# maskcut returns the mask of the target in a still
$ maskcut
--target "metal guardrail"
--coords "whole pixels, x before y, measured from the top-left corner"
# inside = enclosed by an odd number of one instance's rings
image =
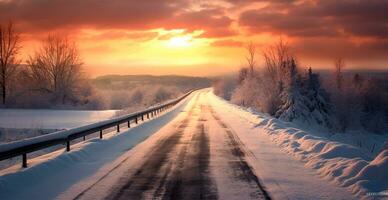
[[[143,121],[146,116],[148,118],[153,117],[167,109],[175,105],[185,98],[193,92],[193,90],[176,99],[157,106],[152,107],[145,110],[133,113],[123,116],[87,125],[67,130],[64,130],[40,136],[19,141],[4,144],[0,145],[0,161],[3,160],[18,156],[22,156],[22,167],[25,168],[27,167],[27,154],[36,151],[53,146],[60,144],[66,145],[66,151],[70,151],[70,145],[71,141],[79,138],[84,137],[91,134],[99,132],[100,139],[104,138],[103,137],[103,130],[109,128],[116,127],[118,133],[120,130],[120,125],[126,122],[129,129],[132,123],[138,124],[139,119]]]

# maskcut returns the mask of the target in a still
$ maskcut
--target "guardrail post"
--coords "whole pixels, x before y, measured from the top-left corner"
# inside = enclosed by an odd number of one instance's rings
[[[102,125],[94,124],[89,127],[84,127],[85,129],[70,131],[72,132],[66,132],[66,137],[60,140],[60,145],[66,145],[66,150],[68,153],[71,149],[71,141],[76,140],[75,144],[80,141],[77,139],[83,137],[84,142],[87,135],[99,133],[100,140],[103,138],[103,130],[113,128],[117,125],[117,132],[120,132],[120,125],[127,121],[129,129],[130,127],[131,120],[135,120],[135,123],[138,124],[140,119],[144,122],[145,115],[150,118],[151,116],[154,117],[163,111],[168,110],[190,94],[191,92],[182,97],[170,102],[158,106],[128,115],[124,121],[121,117],[116,121],[107,121],[101,124]],[[22,162],[21,164],[23,168],[27,167],[27,154],[31,152],[46,148],[58,144],[57,141],[46,140],[38,141],[32,141],[33,147],[32,149],[23,150],[25,148],[29,148],[29,145],[24,145],[20,143],[21,147],[15,146],[17,147],[12,148],[6,152],[1,152],[2,160],[4,157],[9,158],[18,156],[22,156]],[[44,139],[49,139],[48,137]],[[21,150],[18,148],[23,148]]]
[[[69,152],[70,150],[70,140],[67,140],[66,145],[66,151]]]
[[[23,168],[27,168],[27,154],[25,153],[23,154],[22,155],[22,166]]]

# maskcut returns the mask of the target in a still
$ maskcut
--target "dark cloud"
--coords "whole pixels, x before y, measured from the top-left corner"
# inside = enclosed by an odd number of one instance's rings
[[[230,26],[233,20],[225,15],[224,9],[220,8],[212,8],[210,9],[204,9],[197,11],[190,11],[181,13],[177,15],[172,19],[168,19],[168,23],[166,23],[165,27],[170,28],[175,28],[184,27],[187,31],[202,30],[205,32],[200,36],[205,37],[222,37],[231,36],[237,33],[231,29]]]
[[[388,1],[380,0],[372,0],[368,1],[358,0],[346,0],[342,1],[330,0],[318,0],[314,1],[306,1],[295,3],[281,5],[267,1],[268,5],[264,8],[245,11],[240,15],[239,22],[240,25],[247,28],[252,32],[268,32],[293,36],[337,36],[341,34],[356,36],[364,36],[371,37],[388,38],[388,18],[386,12],[388,9]]]
[[[66,27],[74,27],[111,28],[141,29],[152,28],[157,28],[159,22],[167,18],[170,18],[173,14],[187,5],[186,1],[180,0],[171,0],[167,1],[161,0],[144,1],[130,0],[115,0],[117,1],[106,0],[17,0],[0,2],[0,19],[12,19],[23,25],[23,27],[32,30],[47,30]]]
[[[226,16],[222,8],[215,6],[194,11],[187,9],[191,6],[190,1],[180,0],[146,0],[142,1],[134,0],[65,0],[14,0],[12,1],[0,1],[0,19],[6,20],[11,19],[17,22],[22,28],[24,32],[42,31],[42,32],[60,29],[92,28],[97,29],[113,29],[142,30],[162,28],[169,29],[185,29],[189,32],[200,29],[204,31],[204,36],[211,37],[218,37],[229,36],[235,34],[229,27],[233,20]]]
[[[342,38],[327,38],[323,40],[316,38],[306,38],[302,40],[297,40],[294,42],[292,44],[293,49],[297,55],[301,55],[303,57],[318,60],[332,60],[335,58],[342,57],[347,60],[354,61],[365,61],[369,62],[378,61],[383,61],[388,59],[388,40],[384,39],[367,41],[360,43],[353,42]]]
[[[154,29],[162,28],[167,29],[185,29],[184,33],[193,33],[199,30],[203,30],[202,34],[196,37],[215,39],[211,46],[237,47],[242,45],[240,41],[247,35],[240,33],[248,33],[252,38],[263,33],[291,36],[297,51],[304,55],[316,58],[327,58],[342,55],[355,59],[365,59],[386,60],[388,53],[388,0],[245,0],[223,0],[234,7],[229,7],[211,0],[70,0],[0,0],[0,24],[9,19],[15,21],[17,29],[28,35],[28,39],[41,37],[46,34],[38,34],[59,30],[64,33],[73,33],[77,35],[78,31],[84,28],[97,29],[96,33],[83,35],[94,40],[105,39],[132,39],[138,41],[144,41],[156,38],[160,40],[167,39],[174,35],[159,35]],[[258,8],[257,3],[262,3]]]
[[[278,34],[283,34],[293,36],[333,36],[338,34],[338,30],[334,27],[332,27],[329,21],[320,18],[315,16],[306,17],[296,14],[288,13],[272,10],[259,9],[257,10],[250,10],[242,13],[239,20],[239,24],[244,27],[248,28],[250,32],[254,33],[267,32]]]
[[[226,0],[224,1],[232,4],[235,5],[245,5],[253,3],[264,3],[281,4],[289,4],[297,2],[298,0],[266,0]]]
[[[236,31],[229,28],[234,19],[229,17],[224,9],[213,5],[197,10],[190,9],[194,2],[186,0],[146,0],[142,1],[134,0],[65,0],[13,0],[9,1],[0,1],[0,19],[5,20],[12,19],[21,25],[24,31],[47,31],[57,29],[80,27],[108,29],[114,28],[132,30],[142,30],[160,28],[182,28],[191,31],[201,29],[205,31],[203,37],[223,37],[237,35]],[[388,38],[388,18],[386,12],[388,8],[388,1],[382,0],[344,0],[340,1],[332,0],[224,0],[234,6],[245,5],[248,9],[250,4],[259,2],[266,3],[265,8],[246,10],[239,17],[238,24],[254,34],[264,32],[294,36],[336,36],[343,34],[358,36]]]

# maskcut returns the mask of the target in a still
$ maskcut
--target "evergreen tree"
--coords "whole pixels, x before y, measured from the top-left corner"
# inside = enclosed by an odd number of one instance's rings
[[[310,112],[308,107],[309,101],[303,93],[302,86],[302,81],[300,76],[297,71],[296,62],[292,59],[288,61],[282,66],[284,75],[284,79],[285,83],[284,88],[280,95],[282,103],[275,115],[278,118],[287,121],[293,121],[297,119],[302,120],[300,121],[305,121],[309,119]]]
[[[310,119],[319,124],[327,127],[330,128],[332,127],[332,123],[330,119],[331,107],[329,97],[325,90],[321,87],[321,85],[318,74],[313,73],[311,67],[310,67],[307,74],[306,79],[306,84],[305,88],[306,96],[308,97],[309,101],[309,102],[308,106],[311,113],[311,117]]]

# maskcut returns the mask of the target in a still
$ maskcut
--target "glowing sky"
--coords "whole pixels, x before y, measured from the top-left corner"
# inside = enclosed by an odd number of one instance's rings
[[[280,37],[286,38],[292,46],[302,65],[323,68],[332,66],[333,60],[338,57],[344,57],[349,68],[388,69],[388,1],[382,0],[273,0],[161,0],[0,0],[0,22],[3,23],[9,20],[13,20],[18,31],[22,33],[23,59],[38,45],[38,41],[49,33],[58,32],[64,34],[77,41],[86,69],[93,76],[104,74],[164,74],[213,75],[227,73],[236,70],[244,64],[244,45],[250,40],[262,48]]]

